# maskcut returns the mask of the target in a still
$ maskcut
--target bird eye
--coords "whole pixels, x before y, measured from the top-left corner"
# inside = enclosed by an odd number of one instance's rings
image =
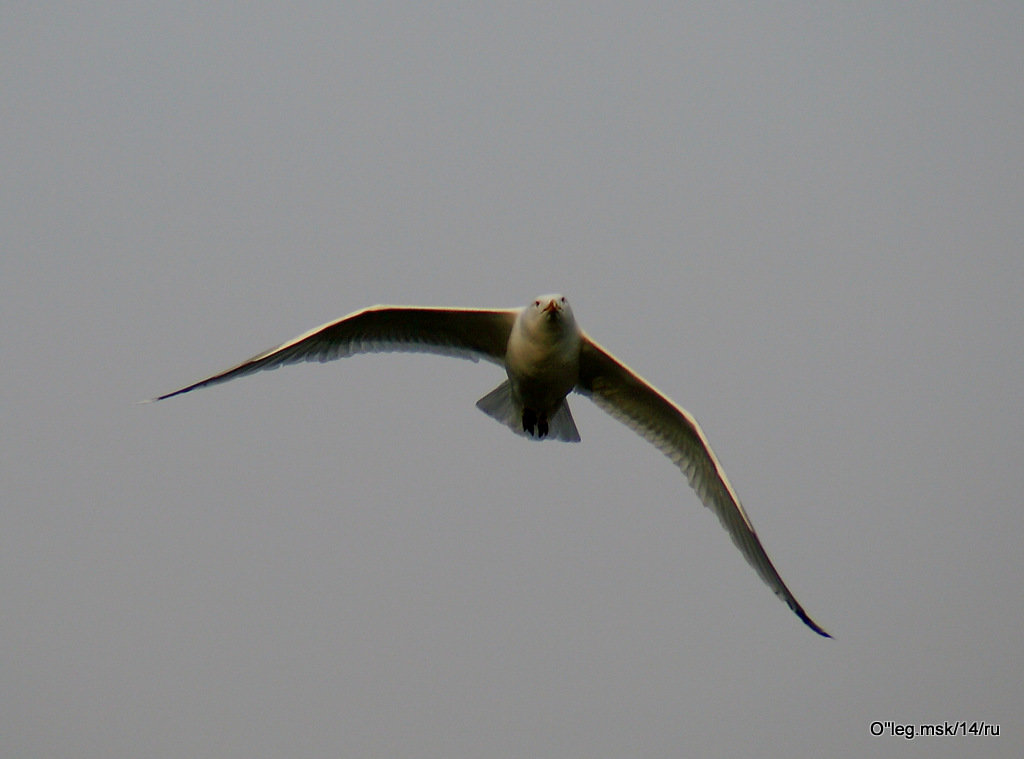
[[[561,301],[562,303],[566,303],[567,302],[565,296],[561,297]]]
[[[540,300],[536,300],[534,304],[536,306],[540,306],[541,304]]]

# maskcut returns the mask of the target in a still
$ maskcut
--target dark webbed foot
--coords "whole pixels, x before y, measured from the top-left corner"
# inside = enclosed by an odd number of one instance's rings
[[[548,420],[546,414],[539,414],[535,411],[531,409],[524,409],[522,419],[523,429],[532,436],[540,438],[546,437],[549,431]]]
[[[523,430],[530,434],[531,436],[535,434],[534,428],[537,426],[537,415],[532,409],[524,409],[522,419]]]

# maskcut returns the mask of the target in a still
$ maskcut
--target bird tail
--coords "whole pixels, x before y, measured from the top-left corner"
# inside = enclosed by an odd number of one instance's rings
[[[506,380],[476,402],[476,407],[521,436],[536,439],[523,429],[523,408],[513,395],[510,381]],[[556,411],[548,420],[548,437],[568,442],[578,442],[580,437],[567,403],[564,399]]]
[[[567,400],[563,399],[560,405],[554,414],[549,420],[549,435],[554,439],[569,442],[579,442],[581,439],[571,414]]]

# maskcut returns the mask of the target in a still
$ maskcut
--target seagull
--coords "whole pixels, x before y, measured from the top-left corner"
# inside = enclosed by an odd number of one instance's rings
[[[738,548],[766,585],[810,628],[823,637],[832,637],[808,616],[781,578],[764,549],[734,489],[695,418],[593,340],[578,326],[568,301],[561,293],[539,296],[524,308],[488,309],[378,305],[355,312],[311,330],[220,373],[151,400],[157,401],[254,373],[296,363],[312,361],[324,362],[366,352],[423,352],[491,362],[504,368],[507,379],[476,402],[478,408],[518,434],[534,440],[549,439],[578,443],[580,437],[565,397],[572,391],[580,393],[654,445],[681,470],[703,504],[716,514]]]

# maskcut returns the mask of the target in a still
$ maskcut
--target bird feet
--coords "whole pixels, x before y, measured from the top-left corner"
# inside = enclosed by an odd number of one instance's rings
[[[535,411],[531,409],[524,409],[522,419],[523,429],[532,436],[543,438],[547,436],[549,429],[548,422],[546,414],[539,414]]]

